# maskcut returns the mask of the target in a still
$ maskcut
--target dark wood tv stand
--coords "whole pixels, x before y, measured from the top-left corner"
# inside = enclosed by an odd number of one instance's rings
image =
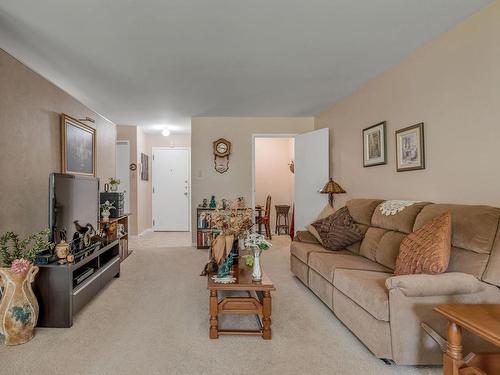
[[[56,263],[44,265],[39,265],[40,270],[35,280],[34,288],[40,308],[38,326],[43,327],[53,327],[64,328],[71,327],[73,323],[73,316],[79,311],[103,288],[115,277],[120,277],[120,249],[119,240],[114,240],[77,263],[60,265]],[[76,280],[83,272],[90,268],[94,269],[93,273],[80,283],[76,285]]]

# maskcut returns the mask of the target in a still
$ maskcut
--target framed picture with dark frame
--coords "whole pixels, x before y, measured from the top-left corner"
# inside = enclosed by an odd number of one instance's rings
[[[92,176],[96,176],[96,129],[93,128],[65,114],[61,114],[61,167],[62,173],[68,174]]]
[[[141,180],[146,181],[150,180],[149,179],[149,158],[147,154],[141,153]]]
[[[397,172],[425,169],[424,123],[420,123],[396,131],[396,150]]]
[[[363,129],[363,167],[369,167],[387,164],[387,156],[386,133],[386,122],[384,121],[367,128]]]

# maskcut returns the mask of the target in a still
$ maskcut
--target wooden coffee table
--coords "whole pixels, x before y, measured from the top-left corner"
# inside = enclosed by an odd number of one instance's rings
[[[263,277],[261,282],[253,282],[251,274],[252,272],[251,268],[245,266],[243,260],[240,259],[240,265],[233,266],[233,275],[236,279],[235,283],[229,284],[215,283],[212,279],[213,273],[208,276],[207,288],[210,292],[209,305],[210,321],[209,338],[216,339],[221,335],[249,335],[262,336],[263,339],[268,340],[272,339],[271,326],[271,293],[275,288],[272,282],[267,275],[263,272]],[[226,329],[220,329],[218,319],[219,314],[257,315],[260,327],[260,330]],[[248,297],[238,296],[231,296],[231,292],[248,292]],[[219,301],[218,291],[225,291],[228,296],[221,297]]]
[[[445,316],[448,320],[448,336],[447,349],[443,359],[443,370],[445,375],[483,375],[487,374],[492,375],[500,373],[500,354],[476,353],[470,354],[464,359],[462,351],[462,329],[466,330],[499,347],[500,347],[500,304],[445,304],[436,306],[435,310],[439,313]]]

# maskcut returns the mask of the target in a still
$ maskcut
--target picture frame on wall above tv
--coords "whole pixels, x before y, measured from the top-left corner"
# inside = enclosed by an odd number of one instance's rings
[[[77,175],[92,176],[96,176],[96,129],[93,128],[65,114],[61,114],[61,173]]]

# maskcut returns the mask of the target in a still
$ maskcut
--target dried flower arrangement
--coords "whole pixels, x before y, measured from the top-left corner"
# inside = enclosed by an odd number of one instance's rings
[[[211,254],[216,264],[221,265],[229,254],[233,246],[234,241],[250,230],[253,225],[253,210],[250,208],[243,210],[238,210],[238,201],[228,201],[226,204],[226,209],[219,207],[215,210],[212,216],[212,220],[213,226],[221,231],[218,237],[211,243]]]

